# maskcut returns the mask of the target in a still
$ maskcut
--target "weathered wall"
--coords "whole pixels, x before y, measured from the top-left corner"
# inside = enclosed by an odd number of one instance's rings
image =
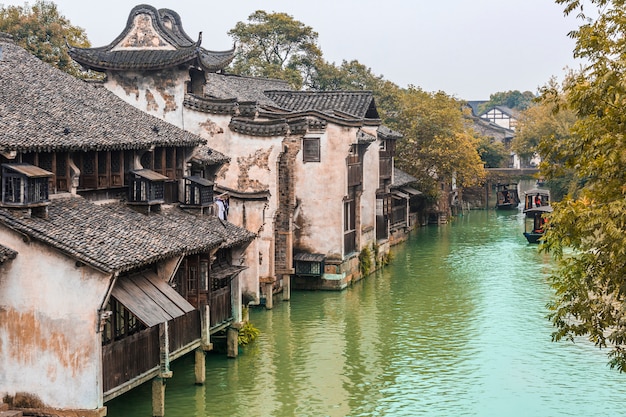
[[[185,108],[185,129],[207,139],[208,146],[230,157],[230,162],[219,171],[216,181],[219,185],[245,193],[269,191],[268,201],[236,199],[231,196],[228,221],[259,235],[246,252],[246,259],[251,267],[241,274],[243,291],[254,289],[258,295],[259,278],[274,277],[273,246],[274,232],[272,223],[278,204],[278,183],[277,166],[282,147],[283,136],[263,137],[243,135],[230,130],[229,125],[232,116],[209,114]]]
[[[296,248],[305,252],[320,253],[335,259],[343,257],[343,201],[347,191],[347,177],[346,158],[349,152],[350,144],[354,142],[356,137],[356,128],[347,128],[328,123],[325,131],[320,134],[320,162],[302,162],[302,152],[297,156],[296,171],[296,210],[297,214],[294,219],[296,225],[295,244]]]
[[[18,252],[17,258],[0,266],[0,397],[21,392],[35,394],[47,407],[73,409],[94,409],[102,406],[101,383],[101,338],[97,332],[98,320],[97,311],[104,297],[109,280],[104,274],[95,271],[86,266],[77,267],[73,260],[34,241],[24,242],[21,236],[0,225],[0,240],[6,246]]]
[[[361,236],[360,245],[361,249],[367,246],[371,251],[372,246],[376,241],[376,191],[379,185],[379,174],[380,162],[379,154],[380,144],[378,140],[369,145],[363,159],[363,190],[360,203],[361,205]],[[373,136],[376,136],[376,127],[369,130],[364,130]]]
[[[183,120],[183,103],[186,85],[189,76],[186,72],[178,70],[163,70],[156,72],[151,72],[148,76],[140,72],[129,72],[123,73],[113,72],[107,73],[107,79],[105,87],[130,104],[144,111],[179,127],[184,129]]]

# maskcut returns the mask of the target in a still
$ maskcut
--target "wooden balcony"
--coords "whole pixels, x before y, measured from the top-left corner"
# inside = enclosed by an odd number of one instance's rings
[[[103,346],[102,350],[103,372],[103,392],[107,392],[141,375],[158,369],[160,364],[159,333],[159,326],[154,326],[119,340]],[[170,321],[168,336],[170,353],[175,352],[200,339],[201,335],[201,324],[199,310],[194,310],[186,314]]]

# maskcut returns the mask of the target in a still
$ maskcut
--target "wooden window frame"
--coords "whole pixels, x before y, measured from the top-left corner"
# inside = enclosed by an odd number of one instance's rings
[[[311,162],[321,162],[321,141],[319,137],[306,137],[302,139],[302,147],[303,161],[304,163]]]

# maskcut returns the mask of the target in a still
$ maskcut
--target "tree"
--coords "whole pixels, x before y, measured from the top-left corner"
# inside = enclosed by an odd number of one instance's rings
[[[319,90],[370,90],[374,91],[380,89],[380,86],[384,81],[383,77],[373,73],[371,69],[360,63],[356,60],[348,61],[344,60],[340,66],[324,62],[320,63],[313,81],[312,88]]]
[[[259,10],[248,16],[249,23],[238,22],[228,33],[238,44],[238,52],[232,64],[232,72],[243,75],[267,77],[282,79],[288,81],[294,88],[298,89],[309,84],[315,71],[315,66],[321,63],[322,53],[317,44],[318,34],[311,27],[307,26],[285,13],[269,13]]]
[[[480,137],[478,142],[477,151],[486,168],[501,168],[505,161],[508,161],[509,155],[503,143],[499,142],[487,137]]]
[[[490,100],[484,103],[479,106],[479,114],[495,106],[505,106],[512,109],[520,110],[524,110],[531,106],[536,96],[530,91],[522,92],[515,90],[514,91],[498,92],[490,95]]]
[[[576,113],[577,118],[570,135],[549,146],[544,142],[542,146],[555,167],[541,166],[547,178],[567,169],[574,174],[575,186],[561,202],[555,204],[546,236],[545,250],[551,252],[558,262],[558,268],[550,278],[555,291],[554,300],[549,304],[551,321],[556,328],[553,340],[569,339],[584,336],[601,348],[609,347],[609,364],[622,372],[626,370],[626,197],[626,140],[626,48],[626,11],[621,0],[591,0],[584,5],[598,6],[597,17],[590,18],[584,14],[580,0],[555,0],[564,6],[565,14],[578,12],[584,23],[570,35],[576,40],[574,55],[587,60],[586,66],[568,80],[564,88],[567,105]]]
[[[539,145],[542,140],[549,148],[551,144],[559,142],[570,136],[570,130],[576,119],[575,113],[567,107],[564,96],[556,80],[552,79],[542,90],[546,93],[545,97],[534,105],[521,112],[516,127],[516,134],[511,144],[513,151],[517,153],[520,158],[528,160],[539,154]]]
[[[433,198],[437,198],[440,190],[438,185],[440,181],[451,182],[454,177],[458,185],[464,187],[478,184],[484,177],[483,163],[477,151],[478,140],[473,129],[467,124],[459,103],[454,99],[443,92],[429,93],[415,87],[411,86],[401,92],[400,96],[397,120],[393,127],[405,136],[399,142],[397,148],[397,162],[401,168],[417,178],[420,190]]]
[[[0,31],[11,34],[16,43],[42,60],[72,75],[83,78],[86,74],[81,70],[79,65],[72,60],[68,53],[67,43],[80,47],[89,47],[90,45],[84,29],[72,25],[68,19],[59,14],[57,7],[54,3],[44,0],[39,0],[31,7],[27,2],[24,7],[16,6],[0,7]]]

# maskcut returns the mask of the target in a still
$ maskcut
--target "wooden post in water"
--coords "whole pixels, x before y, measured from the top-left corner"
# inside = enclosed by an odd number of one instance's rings
[[[272,309],[273,307],[273,282],[266,282],[265,285],[266,303],[265,305],[266,309]]]
[[[165,417],[165,382],[163,378],[159,377],[155,377],[152,382],[152,417]]]
[[[200,307],[201,330],[201,346],[204,351],[209,351],[213,349],[210,336],[210,309],[209,305],[204,305]]]
[[[236,358],[238,355],[238,337],[239,329],[234,326],[229,326],[226,331],[227,335],[227,357],[232,358]]]
[[[159,327],[159,346],[160,356],[159,375],[153,379],[152,386],[152,401],[153,417],[164,417],[165,413],[165,380],[172,377],[173,373],[170,369],[169,344],[169,325],[167,321],[158,325]]]
[[[201,348],[197,348],[195,351],[195,365],[194,369],[195,373],[195,385],[202,385],[205,383],[206,377],[205,351]]]
[[[291,290],[291,275],[289,274],[284,274],[282,275],[283,279],[282,281],[283,289],[283,301],[288,301],[290,300]]]

